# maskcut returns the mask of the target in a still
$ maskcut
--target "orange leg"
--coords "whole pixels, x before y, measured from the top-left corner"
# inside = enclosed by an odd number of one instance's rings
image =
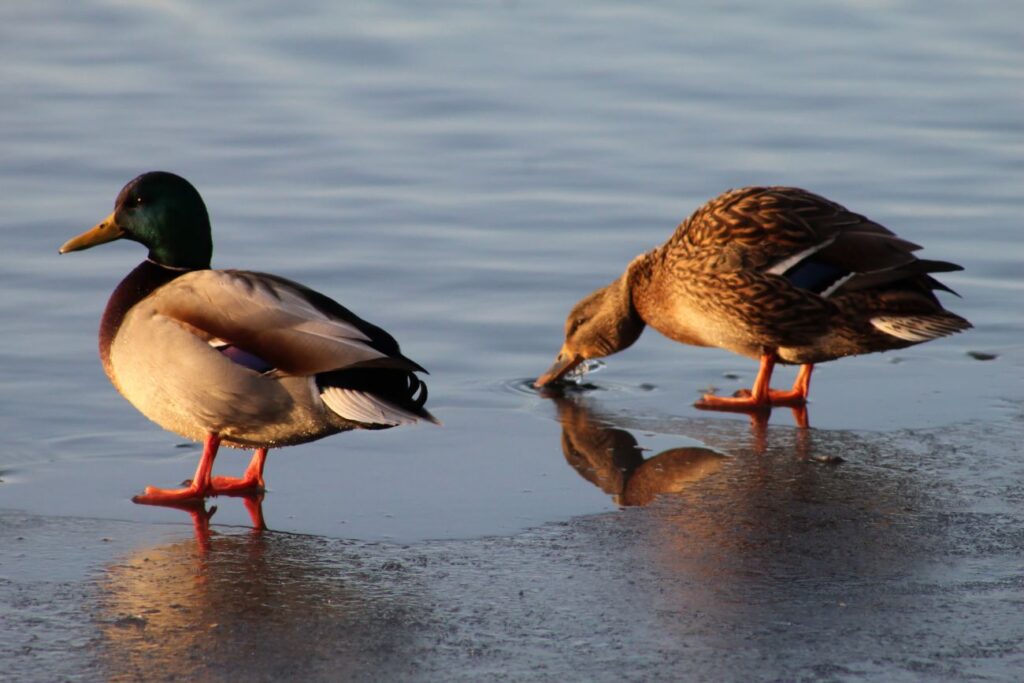
[[[791,410],[795,425],[802,430],[810,429],[810,426],[808,416],[808,411],[806,405],[799,406],[792,406]]]
[[[243,502],[249,514],[253,527],[253,531],[257,532],[267,530],[267,527],[263,516],[262,505],[264,495],[261,491],[260,493],[250,493],[243,496]]]
[[[133,502],[141,504],[163,505],[196,501],[200,502],[211,493],[211,475],[214,462],[220,442],[220,437],[215,434],[209,434],[206,439],[203,452],[195,474],[187,487],[176,489],[162,489],[151,486],[147,486],[143,494],[133,497]]]
[[[250,493],[257,493],[265,490],[263,475],[267,454],[267,447],[262,447],[255,451],[244,475],[240,478],[217,476],[212,479],[210,495]]]
[[[217,510],[216,505],[207,510],[204,501],[196,503],[183,505],[179,506],[187,510],[191,515],[194,528],[194,533],[201,555],[203,556],[207,555],[210,549],[210,540],[211,536],[210,521],[213,515]]]
[[[143,494],[133,497],[132,501],[141,504],[164,505],[177,505],[201,502],[207,497],[222,494],[239,494],[260,492],[264,490],[263,472],[267,455],[267,448],[260,448],[256,450],[245,473],[242,478],[212,476],[213,466],[221,440],[217,434],[209,434],[204,443],[204,449],[195,474],[186,487],[177,489],[163,489],[151,486],[147,486]]]
[[[807,399],[809,392],[810,381],[813,370],[813,364],[802,364],[800,368],[794,382],[792,389],[787,391],[773,390],[769,390],[769,397],[770,401],[773,406],[783,406],[798,407],[806,405]]]
[[[786,391],[772,390],[769,384],[777,359],[774,353],[764,353],[760,359],[760,368],[751,390],[742,390],[732,397],[723,397],[707,394],[700,400],[695,403],[695,407],[702,409],[745,412],[769,410],[773,405],[800,406],[805,405],[808,394],[813,365],[809,364],[802,365],[791,390]]]

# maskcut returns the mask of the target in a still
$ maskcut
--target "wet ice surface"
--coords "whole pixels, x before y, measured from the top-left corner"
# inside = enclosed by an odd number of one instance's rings
[[[218,527],[206,545],[170,526],[5,514],[0,539],[6,549],[4,594],[23,627],[2,646],[16,678],[43,667],[57,675],[141,679],[248,678],[268,681],[284,675],[327,680],[358,678],[477,680],[492,677],[641,681],[673,674],[696,680],[825,680],[1013,679],[1022,664],[1019,565],[1022,549],[1018,463],[993,458],[993,452],[1013,453],[1023,435],[1018,404],[1016,418],[995,436],[985,424],[878,434],[826,431],[769,433],[770,446],[735,447],[704,475],[651,504],[480,539],[394,544]],[[665,435],[675,426],[651,419],[613,428],[577,403],[566,431],[580,444],[627,435],[644,447],[651,462],[673,448],[694,448],[688,438]],[[851,459],[839,467],[813,464],[805,455],[840,451]],[[716,436],[723,444],[745,436],[723,424]]]
[[[0,8],[5,56],[0,197],[4,206],[0,355],[0,677],[105,679],[440,678],[652,679],[1014,680],[1024,662],[1019,569],[1024,559],[1021,441],[1024,425],[1019,74],[1022,57],[1014,6],[837,5],[645,7],[527,3],[422,8],[412,3],[233,7],[173,2],[150,7],[42,2]],[[145,484],[172,486],[192,474],[200,450],[148,423],[111,389],[95,356],[95,329],[107,295],[143,255],[137,244],[121,244],[57,258],[56,247],[104,216],[124,181],[153,167],[177,171],[197,183],[214,217],[215,265],[271,271],[320,289],[396,335],[408,355],[429,369],[430,408],[446,424],[351,434],[271,453],[263,512],[270,531],[253,535],[242,500],[217,498],[210,541],[197,540],[186,512],[130,504]],[[967,270],[940,278],[964,296],[943,299],[977,326],[969,333],[913,349],[826,364],[815,370],[809,432],[795,430],[789,410],[776,410],[767,429],[753,428],[743,416],[697,412],[691,403],[708,388],[727,394],[751,384],[756,364],[715,350],[680,347],[651,333],[561,396],[529,387],[557,353],[566,314],[577,299],[615,278],[635,255],[660,243],[695,206],[730,186],[789,183],[820,192],[924,245],[923,257],[957,261]],[[249,456],[226,450],[217,473],[239,473]]]

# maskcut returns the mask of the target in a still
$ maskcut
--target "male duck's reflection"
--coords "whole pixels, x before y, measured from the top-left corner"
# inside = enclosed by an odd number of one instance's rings
[[[582,477],[612,496],[616,504],[623,506],[641,506],[649,504],[659,495],[679,492],[689,485],[719,470],[727,456],[709,449],[698,447],[682,447],[670,449],[647,458],[631,433],[625,430],[607,426],[588,408],[584,400],[551,394],[562,426],[562,448],[566,460]]]
[[[415,578],[406,572],[372,570],[389,562],[400,565],[402,561],[366,554],[349,544],[320,537],[262,531],[210,533],[208,522],[213,510],[189,509],[197,525],[197,539],[186,538],[142,547],[108,565],[98,583],[97,618],[100,634],[98,659],[107,680],[357,680],[372,672],[386,680],[416,665],[409,644],[415,640],[416,625],[424,621]],[[388,652],[387,664],[381,664],[380,652]],[[245,500],[258,509],[259,499]]]
[[[203,552],[208,552],[210,545],[211,532],[210,528],[211,520],[219,507],[215,506],[207,507],[205,499],[166,503],[162,506],[183,510],[191,516],[198,548]],[[241,498],[249,516],[254,534],[267,530],[263,509],[264,492],[242,492],[220,494],[226,497]]]

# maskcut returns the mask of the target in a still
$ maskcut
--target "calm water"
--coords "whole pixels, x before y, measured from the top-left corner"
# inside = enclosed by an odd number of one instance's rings
[[[820,192],[927,246],[924,256],[960,262],[967,270],[942,278],[964,296],[948,305],[977,325],[971,333],[894,354],[856,358],[824,366],[816,376],[810,422],[823,434],[865,434],[1018,421],[1021,410],[1024,176],[1024,58],[1020,3],[901,3],[880,1],[836,3],[649,4],[528,2],[299,4],[168,2],[5,3],[0,8],[0,198],[4,207],[0,355],[0,507],[61,516],[184,523],[179,511],[137,507],[127,500],[146,484],[171,485],[192,473],[199,451],[147,422],[110,388],[96,357],[95,329],[108,293],[144,254],[128,242],[58,259],[57,246],[106,215],[121,184],[142,171],[165,168],[186,176],[200,189],[213,215],[216,265],[273,271],[320,289],[395,334],[408,354],[430,370],[430,407],[446,425],[346,435],[271,454],[266,512],[270,527],[338,538],[409,540],[507,534],[554,520],[617,509],[611,497],[565,464],[557,405],[525,388],[523,381],[546,368],[558,347],[565,313],[577,298],[617,276],[631,257],[661,242],[696,205],[729,187],[758,183],[793,184]],[[730,391],[752,380],[754,364],[720,351],[678,347],[649,331],[633,349],[610,360],[585,402],[608,422],[641,425],[635,435],[645,449],[706,445],[727,454],[752,446],[745,417],[698,413],[690,404],[708,384]],[[243,525],[248,518],[238,501],[221,501],[217,522]],[[780,411],[767,437],[790,444],[793,422]],[[220,472],[241,470],[246,458],[229,451],[218,461]],[[839,438],[832,447],[855,464],[859,451]],[[1008,460],[994,471],[1014,477],[1020,468]],[[930,473],[940,481],[963,475],[953,468]],[[995,353],[995,361],[978,362],[967,351]]]

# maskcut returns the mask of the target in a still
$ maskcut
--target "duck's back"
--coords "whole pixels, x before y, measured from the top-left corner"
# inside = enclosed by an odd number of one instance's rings
[[[749,270],[781,273],[804,257],[838,241],[848,246],[853,242],[874,246],[858,265],[855,259],[844,259],[852,270],[876,269],[885,265],[907,261],[909,253],[921,247],[896,236],[893,232],[869,219],[821,196],[799,188],[775,186],[771,187],[747,187],[726,191],[700,207],[678,227],[665,246],[676,260],[684,261],[692,268],[724,271]]]
[[[755,358],[766,348],[800,347],[806,351],[783,360],[817,362],[844,355],[904,346],[969,327],[965,320],[943,310],[932,290],[949,289],[928,274],[961,269],[953,263],[918,259],[913,253],[922,247],[899,237],[883,226],[817,194],[793,187],[750,187],[731,190],[707,202],[682,223],[664,245],[650,253],[637,269],[637,307],[646,321],[667,336],[685,343],[722,347]],[[899,315],[916,316],[929,329],[918,333],[902,331],[889,315],[894,301],[899,300]],[[857,341],[840,346],[829,341],[841,327],[848,338],[858,328]]]

